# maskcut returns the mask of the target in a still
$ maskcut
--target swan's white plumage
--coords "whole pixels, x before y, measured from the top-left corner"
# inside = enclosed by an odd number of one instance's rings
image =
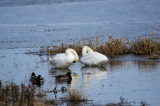
[[[108,58],[104,55],[98,52],[94,52],[94,51],[89,49],[92,49],[86,46],[84,46],[82,52],[82,56],[80,60],[81,63],[87,66],[102,66],[106,64],[108,60]],[[87,52],[89,53],[86,53]]]
[[[77,52],[76,54],[75,50],[68,48],[70,49],[67,49],[65,53],[60,53],[56,55],[52,58],[49,59],[49,62],[53,69],[54,68],[68,68],[73,62],[74,61],[78,61],[79,58],[78,57]]]

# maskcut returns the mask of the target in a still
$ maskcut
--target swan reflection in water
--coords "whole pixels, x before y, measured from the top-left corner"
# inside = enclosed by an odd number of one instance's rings
[[[83,66],[81,69],[82,73],[82,80],[85,88],[86,86],[88,89],[89,85],[93,82],[94,83],[100,83],[98,82],[107,78],[107,69],[104,67],[87,67]]]
[[[64,83],[71,84],[73,81],[74,83],[77,76],[77,74],[73,73],[72,73],[70,69],[50,69],[50,75],[54,77],[55,78],[55,82],[56,84],[60,83]],[[69,72],[71,75],[68,75]]]

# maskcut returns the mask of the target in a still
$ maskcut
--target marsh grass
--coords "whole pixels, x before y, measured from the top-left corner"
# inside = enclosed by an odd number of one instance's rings
[[[130,49],[131,53],[138,55],[143,55],[147,54],[152,56],[150,57],[153,58],[157,57],[158,54],[160,54],[160,43],[156,36],[149,36],[147,39],[147,36],[139,36],[138,39],[136,39],[131,42],[131,46]]]
[[[94,50],[104,54],[105,55],[113,57],[113,56],[118,55],[127,54],[129,51],[129,49],[126,43],[124,42],[129,41],[125,39],[127,38],[122,38],[118,39],[114,38],[111,36],[107,35],[108,38],[107,38],[103,35],[98,36],[100,35],[91,36],[91,35],[85,38],[81,38],[80,40],[78,40],[71,44],[65,44],[63,43],[58,46],[53,46],[55,45],[51,43],[52,47],[51,48],[47,47],[46,48],[47,54],[52,56],[58,53],[64,53],[67,48],[71,48],[75,50],[79,54],[77,55],[81,55],[82,50],[83,46],[87,45],[88,46]]]
[[[81,55],[82,50],[83,46],[87,45],[95,51],[99,52],[107,56],[112,57],[119,55],[131,54],[138,55],[149,55],[149,58],[154,59],[159,57],[160,51],[160,42],[157,36],[157,35],[148,36],[150,37],[144,36],[140,36],[136,39],[132,40],[127,39],[129,38],[124,37],[118,38],[114,38],[113,36],[107,35],[96,35],[92,36],[90,35],[88,36],[80,39],[73,42],[69,44],[67,44],[61,43],[60,45],[56,46],[52,43],[51,42],[51,47],[46,47],[46,51],[48,55],[52,57],[54,55],[58,53],[64,53],[67,48],[71,48],[75,50],[79,54],[77,55]]]
[[[67,101],[71,101],[78,102],[87,101],[87,97],[78,89],[69,89],[67,92],[66,96],[65,94],[65,98]]]
[[[36,104],[42,104],[41,98],[43,98],[43,96],[36,96],[37,94],[39,95],[40,93],[40,92],[36,94],[36,92],[35,87],[29,84],[30,85],[24,85],[23,82],[20,86],[15,84],[11,82],[12,83],[9,83],[5,85],[1,84],[0,89],[0,105],[17,105],[21,106],[25,105],[32,106]]]

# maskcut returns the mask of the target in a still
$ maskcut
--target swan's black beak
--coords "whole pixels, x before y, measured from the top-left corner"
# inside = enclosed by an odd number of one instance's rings
[[[76,61],[73,61],[74,64]]]

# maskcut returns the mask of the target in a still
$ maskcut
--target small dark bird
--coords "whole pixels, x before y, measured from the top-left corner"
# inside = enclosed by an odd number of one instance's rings
[[[40,85],[44,84],[44,79],[41,75],[37,75],[39,76],[37,77],[34,72],[33,71],[30,79],[30,80],[34,86],[35,85],[42,86]]]
[[[69,72],[67,72],[67,74],[55,76],[56,80],[56,82],[61,83],[67,82],[69,85],[71,83],[72,79],[71,73]]]
[[[32,72],[30,80],[31,82],[36,80],[37,78],[37,77],[34,72]]]
[[[40,75],[39,74],[36,81],[36,85],[42,86],[40,85],[44,84],[44,78]]]

